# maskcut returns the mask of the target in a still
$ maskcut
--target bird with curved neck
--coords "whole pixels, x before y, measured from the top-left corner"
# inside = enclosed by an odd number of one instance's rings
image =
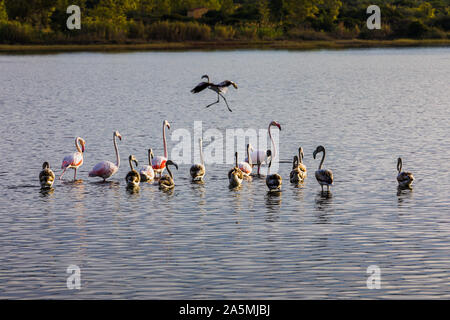
[[[166,190],[174,188],[175,184],[174,183],[173,175],[169,167],[169,166],[173,165],[178,171],[178,165],[174,162],[171,160],[167,160],[166,164],[168,175],[167,174],[160,178],[159,183],[159,187],[164,190]]]
[[[139,171],[141,177],[141,181],[144,182],[148,182],[153,180],[155,175],[154,171],[152,167],[152,163],[153,155],[152,148],[148,149],[148,157],[149,165],[146,165],[142,167]]]
[[[166,164],[168,157],[167,145],[166,138],[165,130],[166,126],[170,131],[170,125],[168,121],[164,119],[163,124],[162,132],[163,136],[163,140],[164,156],[157,156],[152,159],[152,166],[155,173],[158,173],[160,178],[166,166]]]
[[[412,173],[410,172],[402,172],[402,160],[399,156],[397,163],[397,167],[398,173],[397,178],[398,184],[400,188],[411,188],[411,184],[413,183],[414,179],[414,177]]]
[[[126,176],[125,179],[127,183],[127,187],[132,188],[138,187],[140,182],[140,175],[135,169],[133,166],[132,162],[134,162],[137,168],[138,164],[138,162],[134,155],[130,155],[129,157],[129,161],[130,169],[131,169]]]
[[[314,159],[316,159],[316,155],[320,152],[323,152],[323,155],[317,171],[315,171],[315,176],[318,182],[321,186],[323,193],[323,186],[326,185],[327,187],[327,191],[329,191],[329,187],[333,184],[333,174],[331,170],[327,169],[322,169],[322,167],[325,157],[325,148],[322,146],[318,146],[314,152],[313,155]]]
[[[298,156],[294,156],[293,165],[292,172],[291,170],[290,177],[290,182],[293,183],[298,184],[302,182],[303,182],[307,175],[307,171],[306,168],[303,163],[303,158],[304,156],[302,147],[300,147],[298,151]]]
[[[232,189],[233,188],[240,186],[242,182],[244,177],[243,172],[239,169],[238,164],[238,152],[235,152],[235,167],[231,169],[228,173],[229,185]]]
[[[261,165],[268,162],[267,151],[268,150],[255,150],[249,155],[251,156],[252,166],[257,165],[258,171],[257,169],[257,174],[259,178],[260,176],[260,169]],[[271,133],[271,126],[276,126],[281,132],[281,126],[278,122],[274,121],[271,121],[268,128],[268,132],[271,142],[273,150],[273,158],[275,158],[276,152],[276,146]],[[246,157],[245,161],[248,162],[248,157]]]
[[[122,140],[122,137],[118,131],[114,131],[113,134],[113,143],[115,151],[116,157],[116,163],[114,164],[113,162],[109,161],[102,161],[96,164],[93,168],[89,173],[89,177],[99,177],[103,179],[103,181],[115,174],[119,170],[120,164],[120,158],[117,144],[116,139]]]
[[[268,167],[268,172],[266,178],[266,184],[268,187],[270,191],[278,191],[281,189],[282,183],[282,177],[278,174],[270,174],[271,165],[272,163],[271,150],[267,150],[267,157],[270,158],[269,164]]]
[[[75,145],[77,150],[78,151],[74,153],[66,156],[63,160],[61,167],[63,170],[59,179],[62,179],[63,176],[66,171],[66,170],[71,168],[74,169],[74,180],[76,180],[76,176],[77,170],[83,163],[83,154],[85,150],[85,140],[78,136],[75,140]]]
[[[250,150],[253,150],[252,146],[249,144],[247,144],[247,156],[246,160],[248,161],[241,161],[238,166],[239,168],[242,172],[245,178],[246,177],[250,177],[250,176],[252,172],[252,163],[250,155]]]
[[[193,180],[196,181],[202,180],[205,174],[205,170],[203,154],[202,145],[202,138],[200,138],[199,141],[199,147],[200,157],[201,163],[192,165],[190,169],[190,174]]]
[[[54,173],[50,168],[50,166],[48,162],[44,162],[42,168],[43,170],[40,172],[39,176],[40,184],[42,189],[48,189],[52,187],[55,179],[55,175]]]
[[[206,89],[207,88],[217,93],[217,101],[210,104],[205,107],[207,108],[215,104],[219,103],[220,96],[224,100],[229,111],[232,112],[224,95],[228,90],[228,88],[231,84],[236,90],[238,88],[236,83],[232,81],[228,80],[222,81],[221,83],[215,84],[211,82],[208,75],[204,75],[200,78],[205,79],[207,79],[207,81],[200,82],[196,87],[191,90],[191,93],[198,93]]]

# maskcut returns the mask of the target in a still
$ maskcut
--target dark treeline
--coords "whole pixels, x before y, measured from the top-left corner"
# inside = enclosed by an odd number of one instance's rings
[[[425,39],[450,39],[450,0],[316,0],[134,0],[0,0],[0,43],[40,44],[79,43],[141,43],[155,41],[266,40],[321,40],[344,39],[395,39],[402,38]],[[73,3],[81,7],[81,30],[68,30],[66,26],[67,17],[66,8]],[[366,24],[367,17],[366,8],[374,3],[381,8],[381,18],[382,26],[380,30],[368,30]],[[192,18],[193,13],[198,15]]]

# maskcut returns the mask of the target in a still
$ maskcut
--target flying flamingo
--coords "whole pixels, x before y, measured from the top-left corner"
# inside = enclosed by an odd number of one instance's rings
[[[200,82],[196,87],[191,90],[192,93],[197,93],[202,91],[207,88],[217,93],[217,101],[212,103],[205,107],[207,108],[215,104],[219,103],[219,100],[221,96],[225,102],[227,107],[230,112],[232,112],[232,111],[229,107],[227,101],[223,95],[224,94],[228,91],[228,87],[231,85],[236,89],[238,88],[236,83],[232,81],[228,80],[223,81],[218,84],[211,83],[208,75],[204,75],[200,78],[206,78],[208,82]]]
[[[97,163],[89,173],[89,177],[99,177],[103,178],[103,181],[115,174],[118,170],[120,165],[120,159],[117,145],[116,141],[116,137],[118,137],[120,141],[121,139],[122,141],[122,137],[118,131],[114,131],[113,134],[113,142],[115,150],[116,156],[116,164],[113,163],[109,161],[104,161]]]
[[[158,173],[160,178],[161,178],[162,172],[164,171],[168,157],[167,147],[165,131],[165,129],[166,125],[168,129],[170,129],[170,125],[168,121],[164,119],[163,126],[163,138],[164,156],[157,156],[152,159],[152,166],[155,172]]]
[[[260,168],[261,164],[266,163],[268,159],[266,150],[255,150],[250,154],[251,158],[252,166],[257,165],[258,167],[258,172],[257,170],[258,178],[260,175]],[[271,126],[277,126],[281,132],[281,126],[278,122],[274,121],[273,121],[269,124],[268,131],[269,137],[270,137],[273,148],[273,158],[275,158],[276,151],[276,147],[273,139],[271,133]],[[249,162],[248,159],[248,155],[244,161]]]
[[[151,148],[149,149],[148,150],[148,158],[149,164],[142,167],[139,171],[141,177],[141,181],[144,182],[152,181],[153,180],[155,175],[152,166],[153,153]]]
[[[251,157],[249,157],[250,151],[251,150],[253,150],[252,146],[249,144],[247,144],[247,156],[246,160],[250,161],[248,162],[244,161],[239,163],[238,167],[242,172],[245,177],[249,177],[251,175],[252,171],[252,164]]]
[[[74,169],[74,180],[76,180],[76,176],[77,170],[83,163],[83,154],[85,150],[85,140],[80,137],[75,138],[75,145],[77,150],[78,151],[74,153],[66,156],[63,160],[61,167],[64,170],[59,178],[61,180],[63,176],[67,169],[71,168]]]

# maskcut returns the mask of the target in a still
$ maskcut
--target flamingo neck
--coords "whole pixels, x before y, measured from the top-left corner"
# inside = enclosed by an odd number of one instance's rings
[[[235,156],[235,167],[238,167],[238,155],[236,151]]]
[[[200,151],[200,155],[201,163],[204,167],[204,160],[202,146],[202,142],[200,139],[199,143]]]
[[[82,153],[82,150],[79,144],[81,142],[79,141],[80,139],[78,136],[75,141],[75,145],[78,152]]]
[[[248,145],[247,148],[247,157],[249,165],[252,166],[252,162],[250,154],[250,145]]]
[[[271,158],[268,166],[267,178],[268,177],[270,176],[271,166],[272,160]]]
[[[166,168],[169,175],[171,179],[173,179],[173,175],[168,165],[166,165]]]
[[[166,141],[165,128],[166,124],[164,122],[163,127],[163,140],[164,152],[164,156],[167,160],[168,156],[167,147]]]
[[[116,166],[119,167],[120,165],[120,158],[117,144],[116,140],[116,136],[114,133],[113,138],[113,142],[115,150],[116,156]]]
[[[149,150],[148,155],[148,157],[149,165],[152,166],[151,156],[151,152]]]
[[[276,156],[276,148],[273,138],[271,134],[271,125],[269,125],[268,132],[273,148],[273,153],[272,158],[275,158]]]
[[[402,161],[401,158],[398,162],[397,167],[399,174],[401,172],[402,168]]]
[[[298,162],[301,163],[303,163],[303,157],[299,148]]]
[[[129,164],[132,172],[133,171],[134,171],[132,163],[132,161],[133,160],[129,159]]]
[[[322,168],[323,163],[325,158],[325,148],[323,151],[323,155],[321,161],[319,165],[319,170],[323,169]]]

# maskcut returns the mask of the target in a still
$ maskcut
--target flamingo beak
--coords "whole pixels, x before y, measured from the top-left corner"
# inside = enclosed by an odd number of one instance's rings
[[[85,152],[85,143],[83,143],[81,147],[82,147],[82,152]]]
[[[122,136],[120,135],[116,136],[120,139],[118,140],[122,140]]]
[[[313,153],[313,158],[316,159],[317,150],[316,149]]]
[[[279,129],[281,132],[281,125],[278,123],[276,123],[276,125]]]

